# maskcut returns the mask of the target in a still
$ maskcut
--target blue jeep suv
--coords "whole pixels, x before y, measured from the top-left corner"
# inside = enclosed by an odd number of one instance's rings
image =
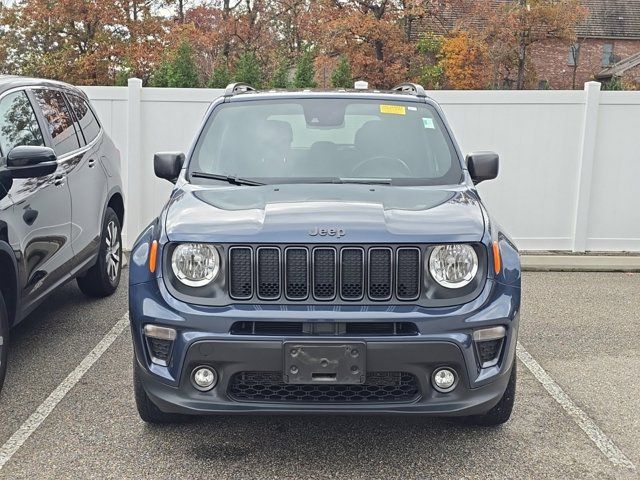
[[[120,154],[102,127],[85,94],[77,88],[61,82],[12,76],[0,76],[0,389],[6,372],[9,329],[27,316],[54,290],[68,281],[76,279],[81,290],[89,296],[98,297],[113,294],[119,283],[122,263],[121,228],[124,218],[124,203],[120,170]]]
[[[210,107],[188,155],[175,152],[156,153],[154,160],[155,174],[176,184],[161,214],[144,230],[132,248],[130,274],[130,316],[135,354],[134,367],[135,398],[141,419],[153,423],[176,421],[195,414],[352,413],[415,414],[464,417],[479,425],[498,425],[509,419],[514,401],[516,377],[515,355],[520,307],[520,266],[517,248],[488,213],[474,185],[498,176],[498,155],[486,152],[463,157],[440,108],[418,84],[403,84],[390,91],[257,91],[245,84],[232,84]]]

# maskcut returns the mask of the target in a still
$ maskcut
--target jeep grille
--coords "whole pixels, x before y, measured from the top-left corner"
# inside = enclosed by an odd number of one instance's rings
[[[400,301],[416,300],[420,293],[421,271],[421,250],[417,247],[384,247],[374,246],[366,248],[350,246],[320,246],[316,247],[294,246],[283,247],[275,246],[252,247],[248,246],[231,246],[229,250],[229,295],[236,300],[251,300],[254,296],[261,300],[273,300],[304,301],[311,297],[317,301],[331,301],[339,298],[343,301],[361,301],[366,296],[373,301],[389,301],[394,298]]]

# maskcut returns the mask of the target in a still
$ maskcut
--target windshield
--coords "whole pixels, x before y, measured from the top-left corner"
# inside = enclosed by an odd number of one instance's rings
[[[462,174],[461,167],[450,139],[436,111],[428,104],[385,100],[317,98],[313,99],[286,99],[234,102],[221,105],[214,110],[197,142],[189,167],[192,180],[207,181],[202,173],[241,178],[263,183],[311,182],[363,182],[414,185],[454,184],[459,182]]]

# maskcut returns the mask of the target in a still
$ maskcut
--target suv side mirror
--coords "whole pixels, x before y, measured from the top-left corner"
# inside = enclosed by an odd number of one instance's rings
[[[160,152],[155,154],[154,155],[154,172],[157,177],[168,180],[173,183],[176,183],[185,160],[185,156],[184,153],[178,152]]]
[[[24,145],[14,147],[7,155],[6,163],[7,169],[11,174],[12,178],[17,178],[24,179],[45,176],[54,173],[58,167],[56,154],[51,148],[42,146],[28,146]]]
[[[495,179],[498,175],[499,169],[499,155],[493,152],[476,152],[468,155],[466,160],[469,173],[474,183],[477,184],[485,180]]]

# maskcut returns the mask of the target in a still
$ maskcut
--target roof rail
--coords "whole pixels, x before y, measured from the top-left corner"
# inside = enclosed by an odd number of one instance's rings
[[[424,89],[421,85],[414,83],[402,83],[393,88],[392,91],[404,92],[413,94],[419,97],[427,97],[426,93]]]
[[[237,83],[232,83],[228,85],[225,89],[223,97],[229,97],[241,93],[252,91],[256,91],[256,89],[250,85],[246,83],[240,82],[235,82]]]

